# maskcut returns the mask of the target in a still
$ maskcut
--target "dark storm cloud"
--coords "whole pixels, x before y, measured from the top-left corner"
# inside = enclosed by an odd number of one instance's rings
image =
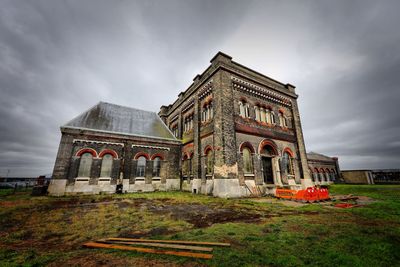
[[[396,13],[400,6],[398,1],[256,1],[252,2],[218,1],[1,1],[0,8],[0,176],[11,170],[11,175],[35,175],[51,172],[60,138],[59,126],[101,100],[148,110],[157,111],[160,105],[173,102],[179,92],[187,88],[194,76],[208,66],[209,59],[219,50],[227,52],[237,61],[279,80],[295,84],[297,88],[307,149],[339,157],[343,168],[400,167],[400,120],[397,104],[400,98],[399,82],[400,64],[400,34],[397,28],[400,18]]]
[[[184,90],[199,70],[195,60],[207,63],[211,55],[218,51],[218,40],[229,34],[231,27],[239,23],[243,9],[231,1],[220,2],[208,1],[53,1],[2,1],[0,11],[0,86],[1,90],[0,107],[0,176],[11,170],[11,175],[27,175],[31,176],[51,172],[54,162],[59,140],[59,126],[101,100],[156,111],[162,105],[173,101],[180,90]]]

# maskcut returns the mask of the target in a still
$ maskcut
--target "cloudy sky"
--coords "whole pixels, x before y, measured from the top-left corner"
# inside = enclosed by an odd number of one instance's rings
[[[173,102],[179,93],[189,86],[194,76],[205,69],[216,52],[222,51],[232,56],[233,60],[283,82],[296,85],[307,150],[339,157],[342,169],[367,168],[400,168],[400,15],[400,1],[355,1],[347,0],[329,1],[194,1],[186,0],[132,1],[18,0],[0,0],[0,176],[16,176],[20,175],[35,176],[52,172],[60,138],[59,126],[100,101],[105,101],[158,112],[159,106]]]

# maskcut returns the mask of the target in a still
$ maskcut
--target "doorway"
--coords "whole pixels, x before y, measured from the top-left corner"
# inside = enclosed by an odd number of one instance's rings
[[[273,174],[272,163],[272,158],[270,157],[262,157],[262,163],[264,182],[266,184],[274,184]]]

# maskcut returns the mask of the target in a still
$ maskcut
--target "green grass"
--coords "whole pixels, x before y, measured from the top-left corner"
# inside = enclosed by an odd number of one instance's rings
[[[366,206],[349,209],[339,209],[320,204],[311,204],[298,207],[283,206],[279,201],[275,203],[256,202],[250,199],[221,199],[181,192],[166,192],[114,195],[83,196],[58,198],[52,197],[30,197],[28,193],[14,195],[0,194],[0,202],[7,203],[6,207],[0,205],[0,266],[8,266],[85,265],[87,261],[94,265],[105,262],[109,265],[124,265],[147,266],[153,264],[166,265],[171,264],[192,266],[197,265],[220,266],[400,266],[400,185],[384,186],[334,185],[330,187],[330,194],[349,194],[372,197],[376,201]],[[155,228],[162,231],[150,234],[148,238],[229,242],[233,245],[229,248],[215,248],[212,260],[199,260],[169,256],[107,250],[91,250],[81,248],[81,244],[87,241],[128,233],[151,233]],[[223,223],[215,223],[209,227],[197,228],[183,218],[175,217],[168,213],[153,212],[141,204],[146,203],[147,207],[156,207],[188,205],[234,210],[239,213],[257,214],[261,216],[261,220],[253,222],[233,221]],[[107,201],[126,202],[126,205],[107,204]],[[196,212],[202,215],[201,209]]]

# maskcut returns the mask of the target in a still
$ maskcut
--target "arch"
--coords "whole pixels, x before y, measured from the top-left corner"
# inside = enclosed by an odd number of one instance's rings
[[[336,174],[336,171],[333,169],[331,169],[331,173]]]
[[[287,152],[292,158],[294,158],[294,154],[292,150],[290,148],[286,147],[283,151],[283,153]]]
[[[326,173],[330,173],[330,171],[327,167],[325,170]]]
[[[151,160],[153,160],[157,157],[158,157],[162,160],[164,160],[164,156],[160,153],[156,153],[151,156]]]
[[[239,100],[239,101],[243,102],[248,103],[247,99],[243,96],[241,96]]]
[[[182,160],[185,160],[190,158],[190,156],[189,152],[183,152],[182,157],[181,161]]]
[[[104,149],[106,150],[102,150],[99,154],[99,158],[102,158],[104,155],[109,154],[113,156],[113,158],[114,158],[118,159],[118,155],[117,152],[113,151],[115,150],[108,149]]]
[[[320,173],[325,173],[325,170],[322,168],[320,168]]]
[[[141,156],[144,156],[148,161],[150,158],[148,154],[144,152],[138,152],[134,157],[135,161],[136,160]]]
[[[252,153],[256,153],[255,152],[254,148],[250,142],[246,141],[242,143],[241,144],[239,147],[239,151],[242,152],[245,147],[249,148]]]
[[[113,162],[113,158],[114,158],[112,154],[110,153],[106,153],[102,158],[100,174],[100,177],[111,177]]]
[[[262,151],[265,146],[269,146],[271,147],[273,151],[275,156],[279,155],[276,144],[273,141],[265,139],[261,141],[259,145],[258,150],[258,151],[260,155]]]
[[[315,172],[315,173],[319,173],[319,171],[317,167],[314,168]]]
[[[207,145],[204,150],[204,155],[207,155],[207,153],[209,150],[213,151],[212,147],[209,145]]]
[[[80,156],[79,157],[83,154],[86,153],[88,153],[93,154],[91,155],[95,158],[99,157],[98,156],[97,151],[91,148],[83,148],[79,150],[76,154],[76,156]]]

